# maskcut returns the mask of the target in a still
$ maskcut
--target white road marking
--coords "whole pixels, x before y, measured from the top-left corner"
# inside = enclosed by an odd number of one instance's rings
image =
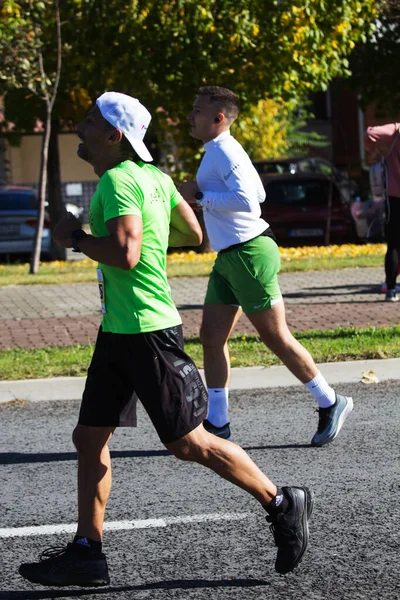
[[[171,525],[192,523],[213,522],[223,521],[242,520],[250,516],[251,513],[211,513],[176,517],[166,517],[157,519],[112,521],[104,523],[104,529],[109,531],[167,527]],[[51,535],[63,533],[76,533],[77,523],[70,524],[48,525],[24,527],[12,528],[0,528],[0,538],[21,537],[43,535]]]

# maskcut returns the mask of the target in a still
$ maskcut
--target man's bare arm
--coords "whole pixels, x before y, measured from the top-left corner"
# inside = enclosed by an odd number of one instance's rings
[[[86,235],[83,239],[79,241],[79,248],[85,255],[94,260],[110,266],[117,267],[126,270],[132,269],[139,262],[142,243],[142,217],[131,215],[112,218],[105,223],[110,234],[111,235],[102,237],[95,237],[91,235]],[[54,240],[63,247],[68,248],[72,246],[71,239],[71,233],[75,230],[80,228],[79,221],[69,217],[64,217],[57,225],[53,233]]]
[[[201,244],[203,236],[200,225],[193,211],[187,203],[186,201],[182,200],[179,204],[172,209],[171,214],[170,229],[169,242],[169,246],[173,247],[188,246],[197,246]]]

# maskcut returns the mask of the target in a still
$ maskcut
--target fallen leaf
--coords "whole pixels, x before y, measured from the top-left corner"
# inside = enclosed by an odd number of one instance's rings
[[[373,370],[363,371],[361,382],[365,384],[379,383],[379,379],[378,378]]]

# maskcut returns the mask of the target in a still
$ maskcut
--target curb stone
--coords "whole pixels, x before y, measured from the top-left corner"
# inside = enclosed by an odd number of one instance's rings
[[[24,401],[33,402],[59,400],[77,400],[81,398],[86,378],[82,377],[62,377],[47,379],[8,381],[0,382],[0,404],[15,401]],[[318,365],[329,384],[334,385],[342,383],[359,383],[365,371],[373,371],[377,377],[379,381],[400,379],[400,357],[390,359],[378,359],[329,363],[323,363]],[[273,388],[303,385],[283,366],[267,367],[232,368],[230,390]],[[204,380],[204,372],[200,370],[201,374]]]

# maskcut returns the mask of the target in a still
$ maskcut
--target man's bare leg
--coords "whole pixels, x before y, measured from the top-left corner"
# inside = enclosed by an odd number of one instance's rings
[[[257,330],[263,342],[306,387],[312,394],[318,404],[319,410],[318,428],[311,441],[313,446],[323,446],[333,441],[338,435],[345,421],[353,409],[353,398],[337,394],[319,371],[309,352],[294,338],[289,329],[286,322],[284,303],[280,301],[274,305],[271,309],[258,314],[250,314],[248,317]]]
[[[204,364],[204,369],[206,381],[209,388],[225,388],[229,386],[230,374],[230,360],[227,342],[242,313],[240,306],[215,304],[204,304],[202,323],[200,331],[200,340],[203,346]]]
[[[97,542],[101,542],[105,510],[111,487],[111,463],[108,443],[113,433],[115,428],[82,426],[78,424],[73,433],[73,440],[78,452],[78,524],[77,535],[86,537]]]
[[[308,522],[313,509],[313,494],[307,487],[286,487],[279,488],[265,475],[260,470],[242,448],[234,444],[209,433],[200,425],[194,430],[176,442],[166,444],[167,448],[179,459],[196,462],[212,470],[217,474],[251,494],[260,502],[268,514],[266,518],[272,529],[278,549],[275,568],[280,573],[287,573],[295,568],[300,561],[308,545]]]
[[[199,463],[213,471],[223,478],[246,491],[256,498],[261,504],[268,505],[277,494],[277,487],[262,472],[241,447],[209,433],[201,425],[176,442],[165,444],[168,450],[180,459]]]
[[[306,383],[312,380],[318,373],[318,369],[310,353],[293,336],[288,327],[286,322],[284,302],[281,301],[273,305],[270,309],[257,314],[251,314],[247,315],[259,334],[263,342],[283,363],[302,383]]]
[[[18,571],[23,577],[33,583],[39,583],[46,586],[66,586],[73,585],[89,587],[108,585],[110,581],[106,556],[102,551],[102,534],[105,510],[111,487],[111,466],[108,442],[115,428],[90,427],[77,424],[73,434],[73,440],[78,451],[78,524],[77,533],[72,543],[69,543],[63,551],[51,548],[43,553],[39,563],[22,563]]]
[[[230,361],[228,345],[228,340],[242,312],[239,306],[230,305],[206,304],[204,308],[200,337],[203,347],[204,369],[209,395],[209,411],[204,425],[207,430],[226,439],[230,439],[229,416],[229,399]]]

